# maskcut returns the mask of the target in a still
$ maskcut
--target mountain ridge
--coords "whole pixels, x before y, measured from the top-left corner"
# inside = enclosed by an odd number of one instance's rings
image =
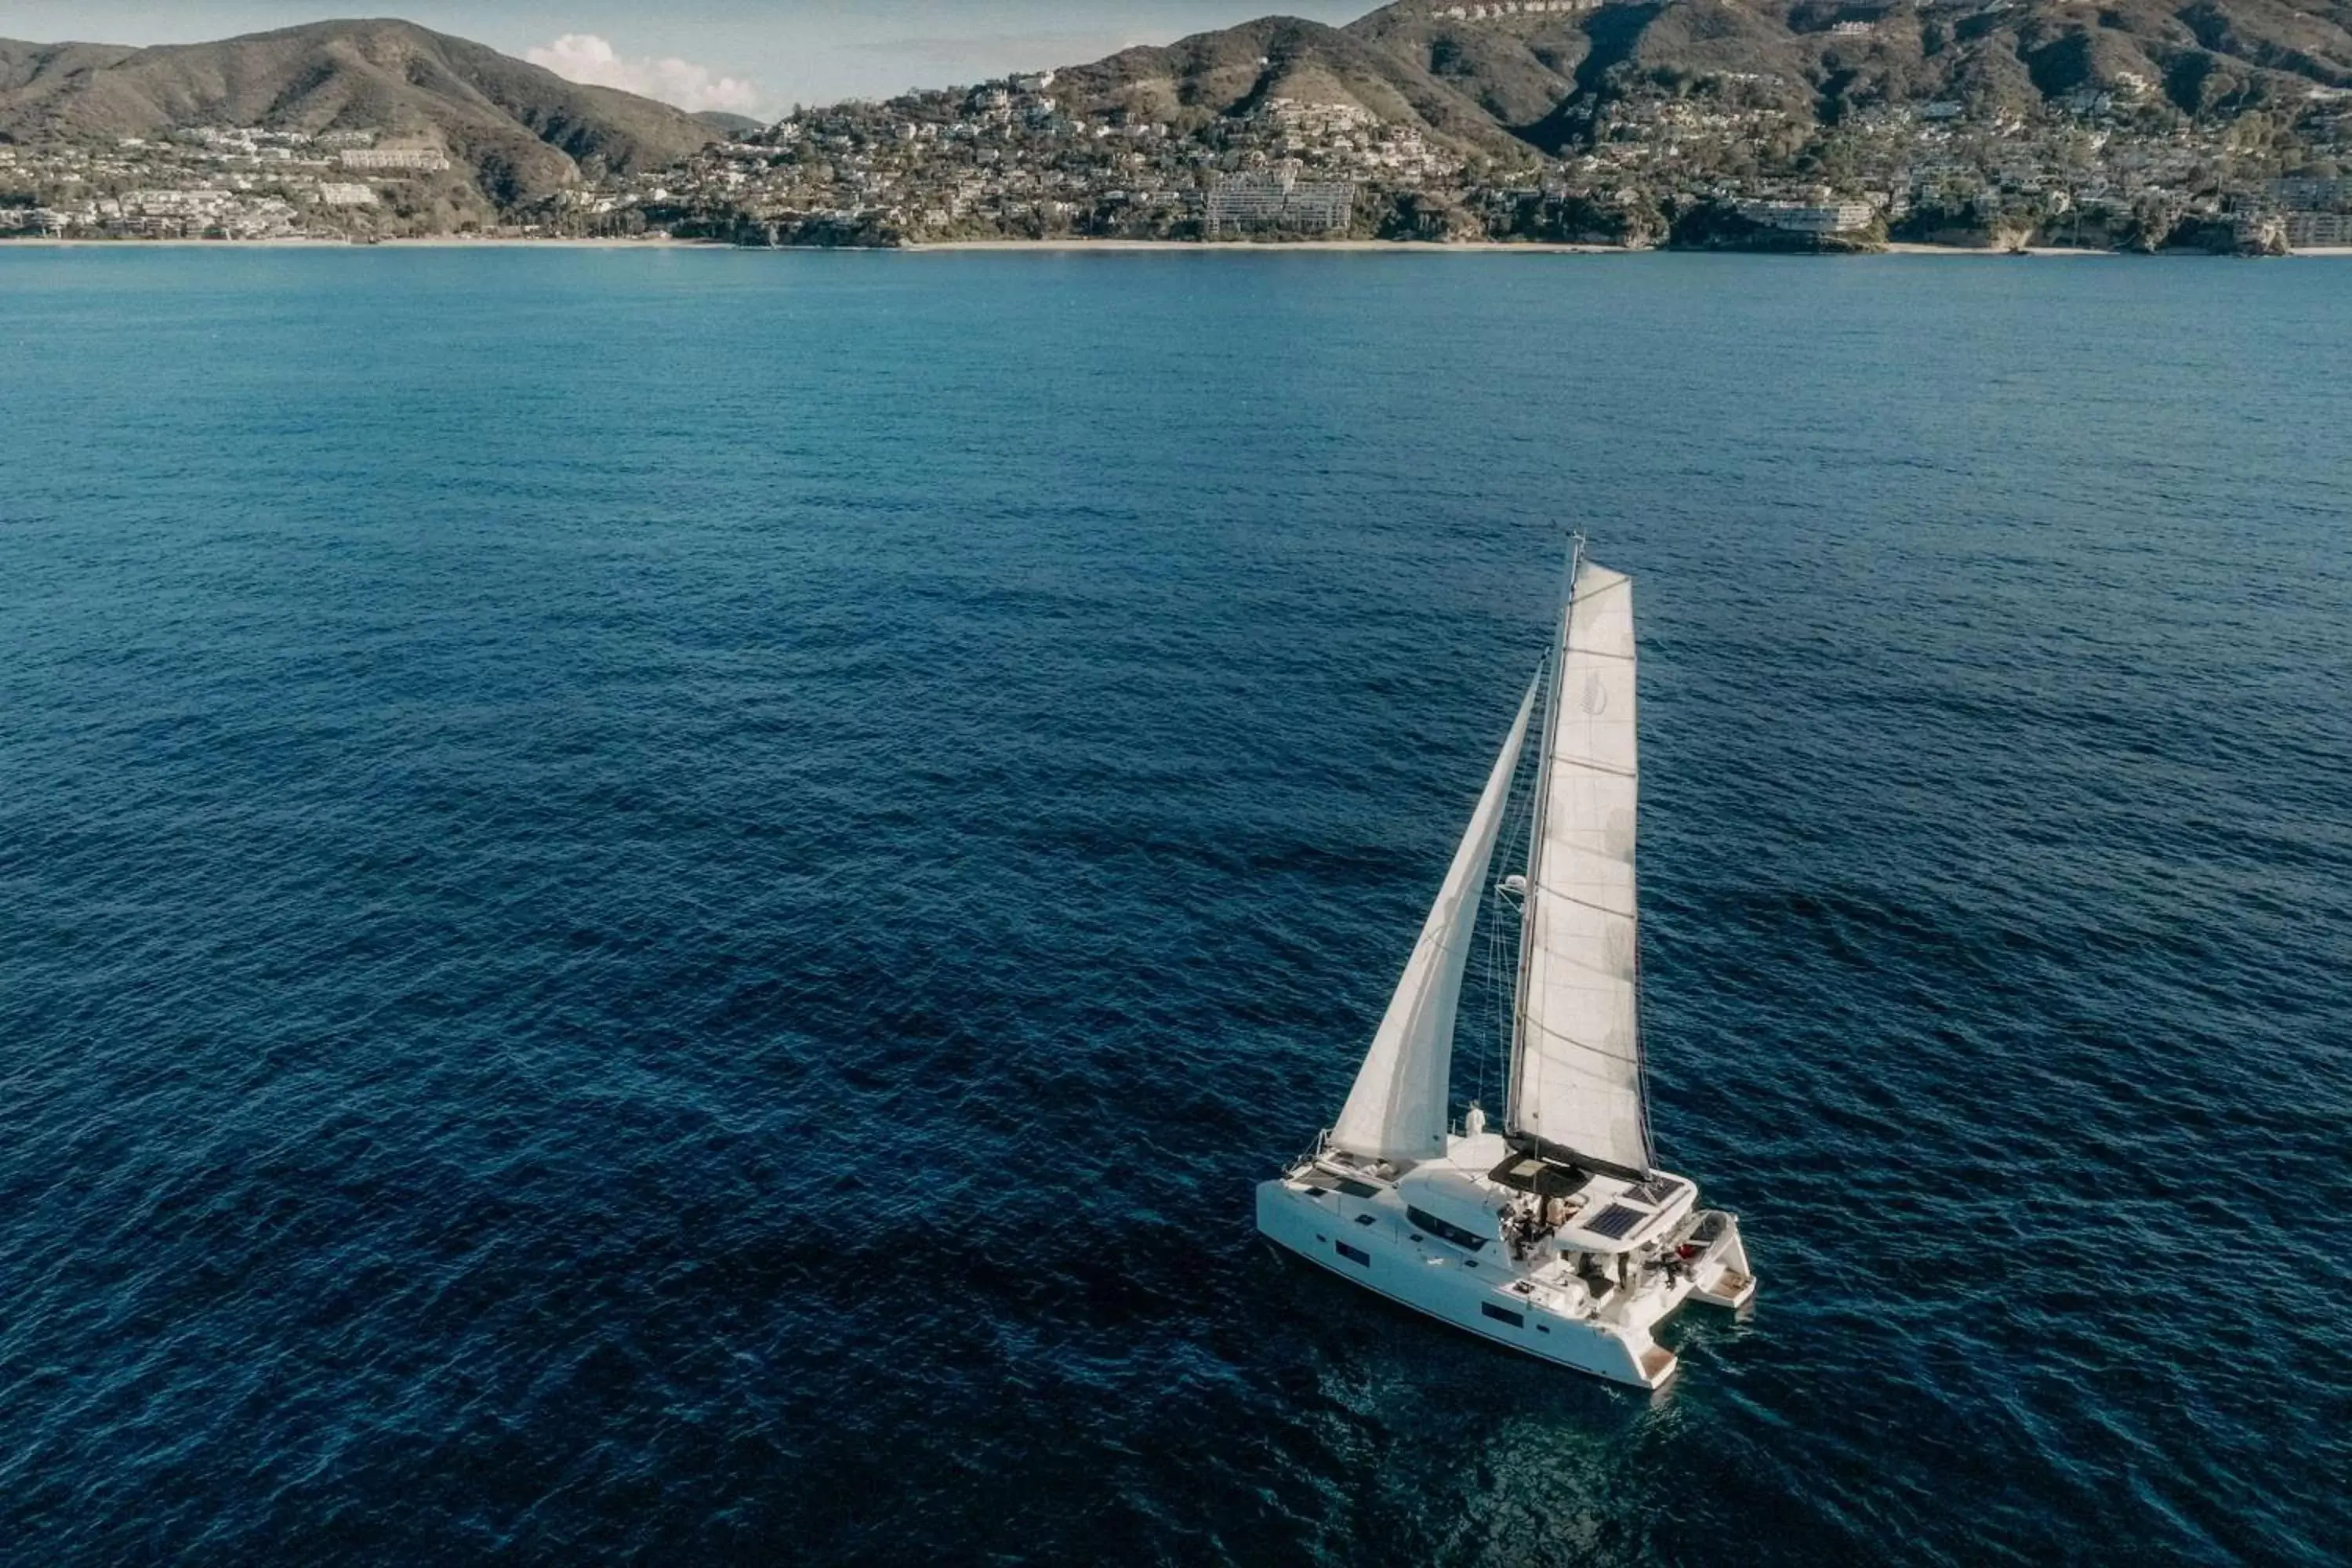
[[[1055,72],[1055,92],[1094,115],[1153,120],[1180,129],[1241,112],[1271,99],[1349,102],[1391,121],[1417,121],[1439,141],[1462,150],[1507,158],[1525,158],[1530,150],[1468,96],[1416,63],[1347,30],[1297,17],[1272,16],[1181,38],[1170,45],[1133,47],[1090,64],[1062,68]]]
[[[1943,100],[1998,110],[2085,90],[2144,91],[2190,113],[2230,113],[2289,105],[2314,93],[2352,91],[2352,0],[1397,0],[1339,27],[1276,14],[1057,69],[1058,91],[1095,116],[1188,127],[1275,98],[1355,105],[1469,155],[1514,163],[1557,154],[1590,136],[1607,104],[1628,91],[1729,78],[1747,96],[1826,123],[1871,106]],[[438,142],[488,195],[506,205],[540,198],[576,180],[584,163],[626,173],[670,163],[754,123],[739,116],[696,114],[616,89],[576,83],[486,47],[393,17],[320,21],[202,44],[142,47],[0,39],[0,142],[142,137],[222,121],[310,132],[364,128]]]
[[[2352,90],[2352,0],[1512,0],[1477,5],[1399,0],[1339,27],[1274,16],[1057,70],[1055,79],[1093,112],[1156,105],[1170,118],[1215,104],[1230,111],[1272,97],[1356,104],[1390,119],[1412,119],[1445,143],[1497,156],[1555,155],[1589,134],[1602,109],[1630,89],[1682,88],[1706,78],[1740,81],[1745,96],[1828,122],[1873,106],[1956,100],[1980,111],[2024,108],[2081,90],[2143,92],[2193,115],[2288,108],[2316,93]]]
[[[526,233],[668,231],[799,243],[898,243],[908,236],[1204,235],[1234,221],[1318,232],[1329,224],[1392,237],[1512,237],[1586,243],[1832,246],[1888,232],[1981,235],[1989,244],[2056,231],[2147,248],[2191,230],[2268,247],[2267,206],[2351,216],[2352,141],[2352,0],[1398,0],[1341,26],[1276,15],[1051,71],[811,110],[765,127],[572,82],[484,47],[394,19],[317,23],[205,45],[0,44],[0,140],[85,143],[13,166],[0,210],[42,214],[15,226],[135,234],[310,228],[369,236],[499,226]],[[137,142],[205,126],[276,128],[283,138],[184,137],[233,156]],[[381,152],[439,151],[449,161],[356,156],[364,129]],[[2313,221],[2294,243],[2336,244],[2341,226]],[[2265,195],[2288,175],[2323,195]]]
[[[202,44],[132,47],[73,42],[47,45],[0,39],[0,142],[89,142],[159,136],[205,124],[254,125],[308,133],[370,130],[405,144],[435,146],[491,203],[502,206],[535,200],[578,182],[585,165],[624,172],[668,165],[726,134],[724,129],[672,106],[611,89],[577,83],[478,44],[394,18],[320,21]]]

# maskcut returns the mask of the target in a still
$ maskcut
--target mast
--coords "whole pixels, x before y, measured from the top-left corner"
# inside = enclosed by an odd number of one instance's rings
[[[1560,610],[1549,647],[1538,675],[1545,683],[1540,745],[1528,832],[1525,887],[1520,902],[1520,948],[1514,990],[1510,1057],[1506,1075],[1503,1125],[1507,1133],[1517,1133],[1517,1089],[1527,1023],[1526,1008],[1538,874],[1542,850],[1561,668],[1568,642],[1570,618],[1573,606],[1573,587],[1585,541],[1581,533],[1570,533],[1570,547],[1560,595]]]
[[[1591,562],[1579,540],[1554,654],[1521,927],[1520,979],[1515,1001],[1512,1067],[1505,1131],[1538,1152],[1637,1178],[1651,1169],[1640,1026],[1636,847],[1638,811],[1638,688],[1631,579]]]

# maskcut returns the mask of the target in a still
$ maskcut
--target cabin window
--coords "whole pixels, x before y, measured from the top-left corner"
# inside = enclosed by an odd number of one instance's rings
[[[1369,1268],[1371,1261],[1369,1254],[1344,1242],[1334,1243],[1339,1255],[1362,1267]]]
[[[1407,1215],[1414,1226],[1465,1250],[1475,1252],[1483,1247],[1487,1239],[1459,1226],[1454,1226],[1416,1207],[1408,1207]]]
[[[1334,1183],[1339,1190],[1349,1195],[1361,1199],[1375,1197],[1380,1190],[1372,1185],[1354,1179],[1340,1177]]]
[[[1507,1324],[1515,1328],[1524,1327],[1523,1314],[1489,1303],[1482,1303],[1481,1310],[1484,1316]]]

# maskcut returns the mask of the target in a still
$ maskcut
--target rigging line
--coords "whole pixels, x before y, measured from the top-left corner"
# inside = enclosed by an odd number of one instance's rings
[[[1486,948],[1486,965],[1487,1002],[1490,1011],[1495,1002],[1495,969],[1496,959],[1496,934],[1500,918],[1499,897],[1493,916],[1489,921]],[[1476,1092],[1474,1102],[1483,1107],[1486,1091],[1487,1053],[1482,1050],[1477,1054]]]
[[[1496,879],[1491,877],[1492,859],[1484,894],[1492,900],[1485,923],[1485,991],[1490,1019],[1500,1005],[1499,978],[1502,943],[1501,926],[1507,906]],[[1499,826],[1497,847],[1507,853],[1515,836],[1517,797],[1507,795],[1503,818]],[[1489,1053],[1482,1048],[1476,1054],[1476,1103],[1484,1109],[1488,1087]],[[1519,768],[1514,765],[1514,784]]]
[[[1552,754],[1556,744],[1572,621],[1575,585],[1585,545],[1582,534],[1572,532],[1563,584],[1560,613],[1547,642],[1544,663],[1539,666],[1544,715],[1529,827],[1526,875],[1530,898],[1539,868],[1537,863],[1549,803]],[[1517,1080],[1525,1037],[1522,1030],[1533,945],[1528,910],[1523,900],[1518,962],[1514,982],[1512,1044],[1505,1080],[1506,1102],[1504,1121],[1507,1131],[1513,1126],[1518,1110]]]
[[[1516,948],[1501,929],[1506,913],[1517,922],[1518,942],[1525,942],[1526,910],[1524,896],[1516,907],[1502,894],[1497,878],[1493,894],[1496,917],[1490,921],[1489,1006],[1495,1039],[1489,1050],[1480,1052],[1479,1074],[1483,1091],[1490,1066],[1503,1069],[1503,1092],[1508,1093],[1507,1073],[1514,1033],[1518,971]],[[1519,864],[1526,857],[1536,808],[1532,785],[1522,787],[1521,780],[1530,773],[1540,775],[1540,759],[1523,753],[1505,820],[1501,859],[1504,866]]]
[[[1502,926],[1508,907],[1498,888],[1492,893],[1494,915],[1490,922],[1486,984],[1489,1028],[1507,1016],[1502,982],[1504,942]],[[1481,1107],[1485,1106],[1489,1076],[1495,1054],[1490,1045],[1478,1051],[1478,1074]]]
[[[1499,895],[1489,892],[1484,951],[1484,981],[1482,988],[1489,1017],[1496,1002],[1495,974],[1498,956],[1497,937],[1503,911]],[[1487,1053],[1482,1043],[1475,1052],[1475,1091],[1473,1101],[1483,1109],[1486,1095],[1488,1077]]]
[[[1644,1167],[1655,1164],[1655,1145],[1651,1125],[1647,1083],[1645,1011],[1640,955],[1639,927],[1637,922],[1635,929],[1634,955],[1634,1051],[1633,1063],[1636,1101]]]
[[[1489,1053],[1498,1071],[1500,1097],[1507,1100],[1510,1090],[1507,1078],[1515,1023],[1517,976],[1516,950],[1497,954],[1497,972],[1495,982],[1495,1041]],[[1524,932],[1524,909],[1514,912]]]

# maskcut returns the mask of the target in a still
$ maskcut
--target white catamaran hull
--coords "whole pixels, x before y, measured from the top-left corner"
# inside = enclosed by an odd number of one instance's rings
[[[1756,1289],[1733,1215],[1698,1208],[1696,1184],[1655,1166],[1643,1094],[1635,856],[1638,793],[1636,651],[1630,578],[1584,561],[1580,545],[1554,645],[1529,686],[1338,1119],[1310,1155],[1257,1190],[1257,1226],[1269,1238],[1324,1268],[1411,1308],[1548,1361],[1648,1389],[1664,1385],[1677,1365],[1652,1331],[1688,1300],[1739,1308]],[[1450,1076],[1459,993],[1507,801],[1539,700],[1542,719],[1526,871],[1494,886],[1496,916],[1516,908],[1519,938],[1504,1131],[1491,1133],[1475,1105],[1449,1131]]]
[[[1674,1353],[1655,1342],[1651,1332],[1689,1300],[1734,1309],[1752,1300],[1755,1287],[1733,1215],[1692,1208],[1696,1194],[1685,1183],[1679,1202],[1660,1212],[1648,1257],[1635,1257],[1630,1280],[1597,1298],[1570,1259],[1550,1249],[1516,1260],[1507,1247],[1491,1240],[1474,1249],[1441,1239],[1416,1220],[1396,1185],[1360,1173],[1343,1174],[1310,1161],[1257,1187],[1255,1220],[1265,1237],[1332,1273],[1429,1316],[1546,1361],[1631,1385],[1656,1390],[1671,1379],[1679,1364]],[[1449,1162],[1462,1176],[1505,1153],[1499,1138],[1452,1138]]]

